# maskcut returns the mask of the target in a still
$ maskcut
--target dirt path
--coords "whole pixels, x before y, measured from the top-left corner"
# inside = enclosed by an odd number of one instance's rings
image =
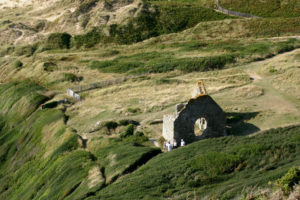
[[[224,8],[220,6],[220,0],[216,0],[216,6],[215,11],[223,13],[228,15],[233,16],[248,18],[260,18],[260,17],[246,13],[236,12],[238,11],[232,11]]]
[[[269,124],[258,128],[265,130],[271,128],[282,127],[291,124],[295,124],[300,118],[300,109],[299,100],[296,96],[292,96],[292,94],[288,94],[284,91],[278,89],[274,87],[274,83],[275,75],[268,75],[260,73],[260,70],[264,67],[268,65],[270,61],[276,61],[282,58],[296,53],[300,51],[299,49],[278,55],[272,58],[266,60],[253,63],[247,65],[242,68],[246,71],[250,77],[253,82],[251,83],[263,89],[264,93],[262,96],[254,100],[259,110],[257,111],[268,111],[272,113],[268,118],[264,119],[265,121],[269,121]],[[257,122],[262,124],[264,122]]]

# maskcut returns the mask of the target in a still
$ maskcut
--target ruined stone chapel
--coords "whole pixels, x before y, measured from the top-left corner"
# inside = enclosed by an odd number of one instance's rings
[[[194,90],[192,97],[186,104],[179,104],[175,106],[175,114],[164,115],[163,120],[163,131],[162,136],[168,141],[172,143],[176,140],[178,144],[182,139],[188,143],[198,140],[213,137],[217,137],[226,136],[226,115],[218,104],[208,95],[204,85],[200,80]]]

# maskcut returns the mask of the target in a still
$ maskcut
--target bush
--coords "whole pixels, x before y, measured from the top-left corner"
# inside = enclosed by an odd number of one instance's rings
[[[135,126],[133,124],[129,124],[125,129],[123,133],[120,134],[120,138],[125,138],[133,135],[134,134],[134,130]]]
[[[300,169],[296,167],[292,167],[283,177],[277,180],[276,179],[275,185],[279,187],[286,193],[290,192],[293,188],[293,186],[299,183],[300,179]]]
[[[271,73],[273,73],[278,72],[276,71],[278,70],[273,68],[268,71]]]
[[[141,137],[145,135],[143,134],[145,133],[138,131],[134,134],[136,137]]]
[[[79,76],[81,77],[76,76],[75,74],[69,73],[64,73],[64,79],[62,80],[66,81],[75,82],[79,82],[83,80],[83,77]]]
[[[67,33],[53,33],[49,35],[46,43],[46,47],[49,49],[69,49],[70,47],[71,35]]]
[[[14,64],[14,67],[18,69],[22,68],[23,64],[20,60],[16,60]]]
[[[119,121],[119,124],[123,126],[126,126],[130,124],[136,125],[136,126],[140,124],[139,122],[134,120],[128,119],[123,119]]]
[[[134,114],[142,112],[141,111],[141,109],[136,107],[129,107],[128,109],[127,107],[127,112],[132,113]]]
[[[0,49],[0,56],[3,56],[12,54],[14,52],[15,48],[14,46],[9,46],[11,47],[5,47]]]
[[[52,72],[57,69],[57,65],[55,63],[51,62],[45,62],[43,65],[43,67],[44,71],[51,72]]]
[[[136,145],[141,145],[145,142],[149,140],[148,137],[145,136],[143,132],[137,131],[138,132],[134,133],[134,135],[127,137],[126,136],[126,141],[131,142]]]
[[[113,121],[107,121],[109,122],[105,122],[103,126],[107,128],[109,130],[114,130],[118,127],[118,123]]]
[[[35,45],[29,45],[17,47],[15,49],[15,53],[17,56],[21,56],[23,55],[28,56],[32,56],[37,49],[38,48],[38,44],[33,44]]]
[[[102,31],[101,30],[97,28],[93,28],[93,29],[85,34],[79,35],[74,36],[73,40],[72,41],[72,46],[74,46],[75,48],[86,47],[84,48],[89,48],[93,47],[100,42],[103,37]]]

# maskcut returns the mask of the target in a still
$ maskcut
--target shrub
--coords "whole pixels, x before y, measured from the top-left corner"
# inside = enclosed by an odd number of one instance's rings
[[[37,49],[38,48],[38,44],[37,43],[33,45],[29,45],[17,47],[15,49],[15,53],[17,56],[21,56],[23,55],[28,56],[32,56]]]
[[[11,47],[4,47],[3,49],[1,48],[0,52],[0,56],[3,56],[12,54],[14,52],[15,48],[14,46],[9,46]]]
[[[141,109],[136,107],[129,107],[128,109],[127,107],[127,112],[133,113],[134,114],[142,112],[141,111]]]
[[[109,130],[114,130],[118,127],[118,123],[113,121],[107,121],[109,122],[105,122],[103,126],[107,128]]]
[[[273,73],[278,72],[276,71],[278,70],[273,68],[268,71],[271,73]]]
[[[74,36],[73,40],[72,41],[72,46],[74,46],[76,48],[84,47],[89,48],[93,47],[100,42],[103,36],[102,37],[102,32],[101,30],[97,28],[93,28],[93,29],[85,34],[79,35]]]
[[[300,179],[300,169],[296,167],[292,167],[283,177],[277,180],[276,179],[275,185],[279,187],[286,193],[290,192],[292,190],[293,186],[299,183]]]
[[[51,72],[52,72],[57,69],[57,65],[55,63],[51,62],[45,62],[43,65],[43,67],[44,71]]]
[[[145,133],[138,131],[134,134],[136,137],[141,137],[145,135],[143,134]]]
[[[67,33],[53,33],[49,35],[47,39],[46,45],[48,49],[66,49],[70,48],[71,35]]]
[[[134,134],[134,130],[135,126],[133,124],[129,124],[125,129],[123,133],[120,134],[120,138],[125,138],[133,135]]]
[[[75,82],[79,82],[83,80],[83,77],[79,76],[81,77],[76,76],[75,74],[69,73],[64,73],[64,79],[62,80],[66,81]]]
[[[149,140],[148,137],[145,136],[143,132],[137,131],[138,132],[134,133],[134,135],[127,137],[126,136],[126,141],[131,142],[132,142],[137,145],[141,145],[145,142]]]
[[[123,126],[126,126],[130,124],[136,125],[136,126],[140,124],[139,122],[134,120],[128,119],[123,119],[119,121],[119,124]]]
[[[20,60],[16,60],[14,64],[14,67],[18,69],[20,69],[23,65],[23,64]]]

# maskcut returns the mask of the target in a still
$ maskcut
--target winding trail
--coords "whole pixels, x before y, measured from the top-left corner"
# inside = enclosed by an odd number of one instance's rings
[[[233,16],[248,18],[259,18],[261,17],[257,16],[251,14],[238,12],[236,11],[231,11],[220,6],[220,0],[216,0],[216,6],[215,10],[222,13]]]
[[[263,95],[254,100],[258,106],[260,110],[264,111],[270,111],[273,113],[264,121],[270,121],[269,124],[263,124],[263,122],[258,122],[263,125],[260,131],[266,130],[271,128],[284,127],[288,125],[298,124],[300,117],[300,100],[295,94],[289,93],[284,90],[284,87],[280,89],[275,88],[274,83],[280,79],[276,79],[276,74],[270,74],[260,73],[263,68],[268,66],[268,64],[272,61],[276,63],[279,60],[292,55],[299,52],[300,54],[300,48],[292,51],[281,54],[265,60],[264,61],[260,61],[243,66],[244,71],[249,75],[252,81],[251,84],[259,87],[263,89]]]

